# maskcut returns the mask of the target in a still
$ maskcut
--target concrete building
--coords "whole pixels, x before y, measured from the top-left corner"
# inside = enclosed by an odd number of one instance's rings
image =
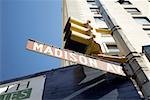
[[[119,66],[123,67],[126,74],[126,76],[122,76],[93,68],[86,66],[78,64],[73,63],[68,61],[64,61],[63,64],[65,67],[43,72],[38,73],[2,82],[0,82],[0,100],[89,100],[87,99],[96,100],[142,100],[140,99],[149,100],[150,98],[150,72],[149,68],[150,62],[147,60],[150,60],[150,41],[149,37],[150,25],[150,13],[149,9],[150,3],[148,0],[97,0],[63,0],[63,29],[65,28],[65,30],[63,34],[63,46],[65,49],[69,49],[73,51],[80,52],[78,55],[81,53],[87,55],[94,56],[98,57],[97,54],[102,53],[109,55],[120,56],[125,56],[128,61],[124,63],[114,62],[120,65]],[[66,28],[70,27],[71,27],[70,23],[65,27],[68,20],[71,16],[75,18],[83,21],[86,26],[89,19],[92,27],[81,27],[85,28],[79,33],[71,31]],[[55,50],[53,49],[48,49],[44,50],[43,45],[36,45],[37,51],[41,53],[50,50],[52,55]],[[104,34],[102,31],[98,32],[97,29],[108,29],[111,34]],[[66,57],[60,57],[60,55],[57,55],[58,58],[69,58],[66,52],[63,55]],[[84,63],[86,62],[82,58],[86,58],[82,54],[80,60]],[[71,56],[70,59],[78,60],[79,59],[75,56]],[[78,36],[82,36],[82,39],[79,43],[79,40]],[[99,66],[105,67],[108,65],[102,64]],[[29,41],[32,43],[35,43],[34,39]],[[29,47],[34,48],[31,44]],[[75,31],[79,31],[77,27]],[[89,32],[88,28],[92,29]],[[87,33],[82,32],[85,30]],[[101,58],[96,60],[102,60]],[[110,62],[108,66],[111,66]],[[91,32],[93,34],[88,34]],[[83,33],[82,35],[80,33]],[[70,54],[73,55],[73,53]],[[73,58],[76,57],[76,59]]]
[[[123,2],[125,3],[119,4],[121,3],[117,2],[119,0],[63,0],[63,30],[69,17],[71,16],[73,17],[81,20],[84,21],[90,20],[92,22],[91,23],[95,24],[95,27],[100,28],[106,28],[104,29],[111,28],[107,26],[105,20],[100,13],[100,7],[99,2],[100,2],[106,7],[110,14],[116,22],[127,35],[126,35],[128,39],[132,40],[133,44],[135,47],[137,51],[142,52],[142,46],[147,45],[149,45],[150,41],[149,36],[150,38],[150,2],[147,0],[127,0]],[[101,34],[94,34],[96,35],[96,39],[95,39],[101,46],[104,53],[112,55],[120,55],[124,55],[124,52],[120,52],[114,40],[111,35]],[[144,39],[141,41],[139,40]],[[138,35],[138,36],[136,35],[137,33]],[[136,38],[134,37],[135,35],[136,37]],[[145,5],[144,7],[142,6]],[[64,43],[63,46],[65,45]]]
[[[103,18],[100,12],[100,7],[99,2],[100,2],[106,7],[110,14],[116,22],[126,34],[127,38],[131,40],[137,51],[142,52],[142,46],[147,45],[149,45],[150,41],[149,36],[150,38],[150,2],[147,0],[125,0],[122,4],[116,1],[119,1],[117,0],[63,0],[63,30],[69,17],[71,16],[73,17],[81,20],[84,21],[90,20],[92,22],[91,23],[95,24],[95,27],[100,28],[104,28],[106,29],[111,27],[107,26],[105,20],[108,20],[104,18]],[[124,52],[120,52],[114,40],[111,35],[101,34],[94,34],[96,35],[96,39],[95,39],[101,46],[104,53],[112,55],[120,55],[124,55]],[[141,41],[139,40],[144,39]],[[134,37],[135,35],[136,37],[136,38]],[[143,6],[144,4],[144,8]]]
[[[63,0],[63,28],[64,30],[66,24],[69,17],[73,17],[77,19],[81,20],[85,22],[89,19],[91,21],[91,25],[95,27],[96,28],[107,29],[112,31],[112,34],[106,34],[94,32],[92,30],[92,32],[95,36],[94,41],[99,44],[103,53],[109,55],[121,56],[125,56],[128,60],[128,64],[126,64],[126,66],[130,65],[129,69],[126,67],[128,71],[127,72],[128,75],[132,77],[135,76],[135,80],[143,94],[146,99],[150,98],[150,94],[148,92],[150,89],[148,88],[150,83],[149,81],[150,75],[149,76],[150,70],[150,63],[147,58],[149,55],[143,52],[144,46],[149,46],[150,44],[150,1],[148,0]],[[86,47],[71,40],[71,38],[67,40],[68,39],[64,40],[66,33],[64,33],[63,36],[63,46],[65,49],[69,49],[86,54]],[[73,63],[64,60],[63,65],[70,65]]]

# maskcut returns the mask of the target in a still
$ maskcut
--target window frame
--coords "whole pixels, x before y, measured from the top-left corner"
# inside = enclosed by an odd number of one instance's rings
[[[87,0],[87,2],[95,2],[95,0]]]
[[[104,18],[101,16],[94,16],[94,19],[96,23],[102,21],[100,22],[104,22]],[[98,20],[99,18],[99,21],[96,21],[96,18]]]
[[[120,51],[115,43],[105,43],[109,53],[115,53],[113,52],[119,53]],[[110,46],[112,46],[113,45],[117,48],[110,48]]]
[[[133,15],[137,14],[141,14],[140,10],[136,8],[124,8],[127,12]],[[129,11],[131,10],[136,10],[134,11]]]
[[[96,2],[94,1],[87,1],[87,3],[91,6],[97,6]]]
[[[100,13],[100,12],[99,8],[95,7],[90,7],[90,11],[95,15],[99,15]]]
[[[137,16],[139,17],[134,16],[133,19],[139,24],[144,25],[142,26],[147,25],[149,26],[150,25],[150,21],[147,17],[143,16],[141,17]],[[144,20],[148,22],[144,23],[146,22],[142,23],[137,21],[137,19],[146,19]]]
[[[150,28],[143,28],[143,29],[147,34],[150,39]]]
[[[127,0],[122,2],[119,2],[119,0],[118,1],[118,2],[123,5],[132,5],[132,3],[131,2]]]

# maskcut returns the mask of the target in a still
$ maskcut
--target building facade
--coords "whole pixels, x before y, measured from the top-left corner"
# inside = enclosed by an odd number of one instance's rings
[[[115,21],[123,31],[128,39],[133,44],[136,51],[141,52],[142,52],[142,46],[147,45],[149,45],[150,41],[149,36],[150,38],[150,15],[149,11],[150,7],[150,2],[147,0],[126,0],[121,3],[117,0],[63,0],[63,30],[69,17],[73,17],[86,22],[88,20],[90,20],[93,25],[98,28],[111,29],[111,26],[105,24],[110,24],[106,22],[107,18],[108,17],[102,16],[103,11],[101,11],[101,7],[100,3],[107,9],[110,15],[111,16],[112,16]],[[112,37],[111,35],[105,34],[96,33],[95,35],[96,35],[95,41],[99,44],[101,45],[101,50],[102,48],[103,53],[110,55],[125,55],[124,50],[122,50],[122,47],[118,45],[116,45],[115,41]],[[63,48],[65,45],[65,43],[63,43]],[[64,33],[63,36],[64,38]],[[141,40],[142,38],[142,42]]]
[[[91,32],[95,35],[94,40],[96,43],[100,45],[102,53],[107,54],[105,55],[121,56],[125,56],[128,60],[128,61],[125,66],[125,70],[127,68],[126,72],[129,77],[134,77],[133,79],[135,80],[135,84],[137,84],[140,89],[140,91],[137,89],[140,93],[141,91],[146,99],[150,98],[150,93],[149,95],[150,88],[148,88],[150,85],[149,77],[150,69],[149,54],[144,52],[149,49],[144,49],[147,47],[149,48],[150,42],[150,1],[148,0],[63,0],[63,30],[65,27],[68,19],[71,17],[81,20],[86,23],[89,19],[91,25],[97,29],[106,29],[111,30],[112,34],[105,34],[102,32],[93,31]],[[71,36],[66,36],[66,32],[63,33],[63,47],[63,48],[68,49],[70,49],[74,51],[82,53],[87,54],[87,45],[83,45],[82,43],[78,43],[77,38],[75,38]],[[69,65],[73,64],[72,62],[64,61],[63,60],[63,65]],[[68,37],[69,38],[65,39],[64,38]],[[106,72],[102,72],[100,73],[104,73]]]

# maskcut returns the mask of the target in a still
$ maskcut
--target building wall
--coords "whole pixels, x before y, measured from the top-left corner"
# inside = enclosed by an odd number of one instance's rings
[[[111,17],[121,29],[127,38],[130,44],[132,44],[132,45],[137,52],[142,52],[142,46],[150,44],[150,40],[147,33],[146,32],[143,28],[145,28],[150,29],[150,22],[147,22],[147,24],[138,24],[139,20],[140,19],[136,20],[132,17],[141,17],[139,18],[147,17],[150,21],[150,15],[149,11],[150,7],[150,3],[146,0],[128,0],[132,3],[130,4],[121,4],[116,1],[118,0],[101,0],[101,4],[104,5],[104,8],[107,9],[107,14],[108,12],[110,17],[111,15]],[[133,11],[127,12],[127,8],[131,8],[129,9],[135,8],[139,10],[139,13],[134,13],[133,15]],[[145,21],[140,21],[140,23],[144,22]],[[106,16],[105,18],[107,20],[108,20]],[[126,52],[125,50],[124,52]],[[121,47],[120,48],[121,50]]]
[[[93,18],[95,17],[100,18],[103,16],[99,13],[97,14],[95,13],[94,15],[94,12],[91,12],[91,8],[97,8],[98,10],[98,6],[97,5],[93,5],[87,4],[89,3],[85,0],[63,0],[63,30],[65,26],[65,25],[67,21],[67,20],[70,16],[81,20],[87,22],[85,21],[90,20],[92,24],[94,24],[95,27],[100,28],[107,28],[107,26],[105,22],[101,20],[102,21],[97,21]],[[106,35],[98,33],[94,35],[96,35],[95,41],[100,44],[101,44],[103,52],[105,53],[109,53],[109,51],[106,45],[106,43],[111,44],[109,43],[115,44],[115,42],[113,38],[112,39],[111,35]]]
[[[86,0],[63,0],[63,30],[69,17],[73,17],[86,22],[88,20],[90,20],[92,25],[93,25],[98,28],[107,28],[107,26],[105,22],[100,20],[101,21],[97,21],[93,18],[95,17],[100,18],[102,17],[99,11],[97,12],[99,13],[91,12],[92,7],[93,8],[97,8],[98,11],[98,7],[97,5],[93,5],[89,4]],[[102,49],[104,53],[109,53],[107,54],[111,53],[107,48],[106,43],[116,44],[115,43],[115,42],[113,38],[112,39],[111,35],[106,35],[98,33],[94,33],[96,36],[95,41],[100,44]],[[67,61],[63,61],[62,64],[63,65],[69,65],[73,63]],[[118,50],[117,52],[112,52],[113,55],[114,53],[114,55],[118,54]],[[65,41],[63,40],[64,36],[64,33],[62,36],[62,40]],[[63,48],[65,44],[65,43],[64,41],[63,44]]]
[[[63,29],[65,25],[68,18],[71,16],[84,21],[89,20],[91,20],[92,23],[95,27],[100,28],[109,28],[110,30],[110,27],[107,27],[106,23],[105,23],[107,19],[106,17],[101,15],[100,12],[102,13],[104,11],[101,11],[99,4],[99,2],[102,3],[103,7],[107,9],[108,12],[113,19],[122,30],[123,32],[130,42],[127,42],[132,44],[135,50],[141,53],[142,51],[142,46],[150,44],[150,38],[149,40],[150,34],[150,24],[144,25],[139,24],[132,18],[135,17],[147,17],[150,21],[150,2],[147,0],[127,0],[132,3],[130,4],[121,4],[118,2],[117,1],[119,0],[63,0]],[[125,51],[124,51],[122,47],[122,43],[119,43],[119,46],[116,46],[115,40],[113,39],[111,35],[107,35],[98,33],[94,33],[96,36],[95,41],[101,45],[101,48],[104,53],[111,55],[124,55],[124,52],[128,52],[127,50]],[[136,13],[132,14],[128,12],[127,11],[128,8],[132,9],[133,8],[139,9],[140,13]],[[92,8],[97,8],[97,12],[93,12]],[[95,4],[90,3],[93,1]],[[63,43],[63,47],[64,45],[66,43]],[[99,17],[99,21],[98,19]]]

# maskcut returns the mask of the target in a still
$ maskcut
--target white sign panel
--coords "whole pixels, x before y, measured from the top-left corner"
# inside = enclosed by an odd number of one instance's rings
[[[42,97],[44,88],[45,78],[47,78],[43,75],[41,76],[40,76],[32,78],[21,80],[14,82],[9,83],[0,85],[0,100],[42,100]]]
[[[26,47],[29,51],[30,50],[40,53],[50,56],[56,57],[62,59],[67,60],[69,61],[78,63],[84,65],[94,68],[95,68],[105,71],[116,74],[120,75],[125,76],[125,74],[123,70],[122,71],[122,66],[119,65],[119,64],[111,62],[107,62],[96,59],[91,58],[86,56],[85,55],[74,52],[72,52],[68,50],[59,49],[52,46],[51,46],[37,42],[33,40],[28,40],[28,42]]]

